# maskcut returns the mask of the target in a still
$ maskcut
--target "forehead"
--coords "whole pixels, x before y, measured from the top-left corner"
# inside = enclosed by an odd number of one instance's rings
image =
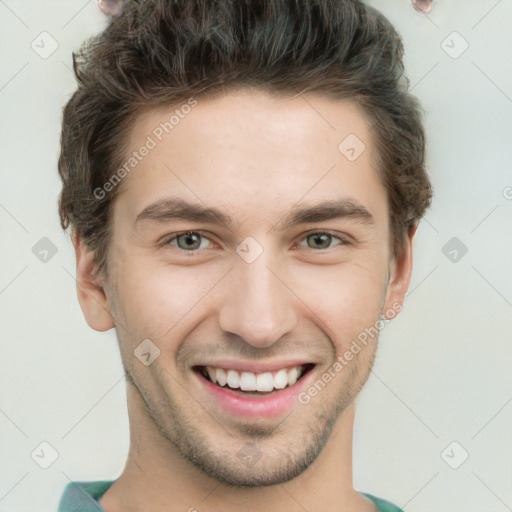
[[[131,134],[127,159],[135,152],[140,153],[136,163],[122,182],[116,208],[133,222],[140,211],[150,202],[170,196],[176,196],[207,204],[221,205],[257,222],[270,215],[278,215],[290,206],[301,201],[312,202],[316,200],[343,197],[366,203],[370,211],[386,208],[384,190],[377,176],[375,150],[370,137],[369,122],[356,102],[334,100],[313,94],[283,98],[261,92],[237,91],[212,99],[199,98],[176,106],[161,108],[143,114],[137,120]]]

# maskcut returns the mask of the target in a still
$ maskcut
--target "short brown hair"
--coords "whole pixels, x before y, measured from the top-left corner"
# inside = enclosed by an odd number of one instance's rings
[[[431,202],[432,190],[425,167],[425,138],[419,101],[408,92],[409,81],[404,74],[402,41],[390,22],[378,11],[359,0],[128,0],[122,15],[97,36],[85,42],[72,58],[79,87],[64,108],[59,162],[58,166],[63,185],[59,201],[59,213],[63,230],[70,226],[94,254],[98,276],[107,277],[107,255],[111,232],[111,206],[117,192],[115,188],[99,200],[93,190],[105,184],[123,162],[131,128],[140,113],[159,106],[177,104],[191,97],[245,87],[257,88],[274,94],[292,95],[313,92],[337,99],[353,99],[359,103],[372,126],[372,136],[379,158],[379,175],[387,190],[394,249],[398,255],[402,252],[407,234],[423,215]]]

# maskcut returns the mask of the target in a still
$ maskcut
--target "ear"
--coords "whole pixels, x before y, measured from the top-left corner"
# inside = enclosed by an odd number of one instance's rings
[[[96,275],[96,270],[92,252],[87,249],[78,235],[73,232],[72,239],[76,255],[77,267],[76,271],[77,289],[78,300],[86,321],[90,327],[98,331],[107,331],[115,326],[109,303],[103,287]]]
[[[389,280],[386,289],[386,298],[384,303],[383,314],[384,319],[390,319],[395,317],[402,308],[407,290],[409,286],[412,273],[413,261],[413,241],[418,225],[414,224],[410,228],[407,235],[402,254],[400,257],[394,256],[391,258],[389,266]]]

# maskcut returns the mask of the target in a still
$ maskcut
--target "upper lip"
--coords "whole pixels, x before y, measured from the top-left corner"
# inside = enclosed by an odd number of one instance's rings
[[[235,370],[241,372],[246,371],[256,373],[268,372],[284,369],[290,369],[290,368],[313,364],[312,362],[302,359],[293,359],[266,361],[268,362],[258,361],[223,359],[209,362],[205,364],[197,365],[195,366],[207,366],[215,368],[220,368],[228,370]]]

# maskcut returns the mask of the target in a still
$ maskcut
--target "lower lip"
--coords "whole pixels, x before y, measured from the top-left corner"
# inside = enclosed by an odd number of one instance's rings
[[[227,387],[222,387],[212,383],[196,371],[197,377],[207,391],[223,409],[229,413],[239,416],[250,417],[259,417],[268,418],[281,416],[289,411],[298,400],[297,397],[301,391],[305,386],[306,381],[312,372],[310,371],[295,383],[295,384],[284,389],[275,391],[268,395],[254,396],[246,396]]]

